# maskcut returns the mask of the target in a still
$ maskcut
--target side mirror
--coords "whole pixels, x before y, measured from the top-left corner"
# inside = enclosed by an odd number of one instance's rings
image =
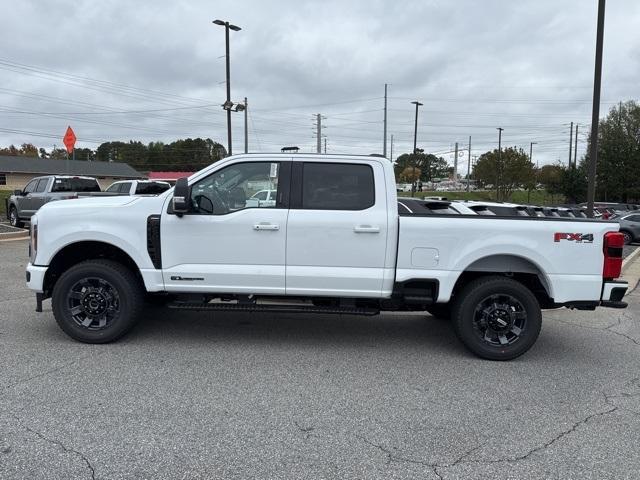
[[[191,195],[191,189],[188,183],[188,177],[182,177],[177,180],[174,189],[174,193],[172,201],[172,205],[174,213],[178,214],[179,216],[190,211]]]
[[[14,190],[13,194],[16,196],[22,196],[23,194],[22,190],[18,189]]]

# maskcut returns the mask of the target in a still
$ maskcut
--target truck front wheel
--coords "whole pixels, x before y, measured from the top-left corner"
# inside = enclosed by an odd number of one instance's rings
[[[531,291],[522,284],[512,279],[498,276],[491,276],[477,279],[469,283],[456,295],[452,311],[452,319],[455,332],[464,345],[475,354],[483,358],[493,360],[509,360],[517,357],[528,351],[538,338],[542,322],[541,311],[538,301]]]
[[[18,228],[22,228],[25,224],[19,218],[17,209],[14,205],[10,207],[9,216],[10,224],[14,227]]]
[[[55,319],[62,330],[75,340],[87,343],[106,343],[116,340],[125,334],[134,326],[144,302],[143,289],[138,279],[129,269],[114,261],[98,259],[85,261],[74,266],[65,272],[55,284],[52,296],[52,306]]]

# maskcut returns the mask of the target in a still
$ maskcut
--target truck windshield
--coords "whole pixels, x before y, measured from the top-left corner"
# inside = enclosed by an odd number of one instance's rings
[[[100,188],[97,180],[93,179],[69,177],[64,177],[62,178],[56,178],[52,187],[52,192],[99,192]]]

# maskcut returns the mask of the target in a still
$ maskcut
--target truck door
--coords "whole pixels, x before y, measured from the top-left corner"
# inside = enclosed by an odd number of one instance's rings
[[[285,251],[287,222],[290,161],[237,161],[221,168],[191,184],[191,212],[179,217],[165,208],[161,220],[161,252],[164,283],[167,291],[262,294],[285,294]],[[278,201],[272,205],[248,201],[256,192],[266,189],[278,190]]]
[[[34,191],[34,192],[29,195],[30,202],[29,207],[34,213],[41,207],[46,203],[48,194],[47,191],[47,186],[49,182],[49,178],[43,178],[39,179]]]
[[[380,296],[383,284],[387,243],[388,221],[386,195],[382,165],[367,162],[333,163],[322,161],[293,162],[292,172],[291,207],[287,224],[286,291],[288,295],[306,295],[372,297]]]
[[[19,217],[25,219],[30,218],[35,212],[32,206],[33,202],[32,196],[35,191],[39,181],[39,179],[34,179],[26,184],[22,192],[22,195],[16,197],[17,208]]]

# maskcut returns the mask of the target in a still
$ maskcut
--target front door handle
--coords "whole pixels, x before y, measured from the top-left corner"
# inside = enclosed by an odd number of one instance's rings
[[[267,230],[271,231],[275,231],[279,230],[279,225],[277,224],[265,223],[258,223],[260,224],[255,224],[253,227],[254,230],[259,231],[267,231]]]
[[[380,228],[378,226],[366,225],[359,225],[354,227],[354,232],[357,233],[378,233],[380,232]]]

